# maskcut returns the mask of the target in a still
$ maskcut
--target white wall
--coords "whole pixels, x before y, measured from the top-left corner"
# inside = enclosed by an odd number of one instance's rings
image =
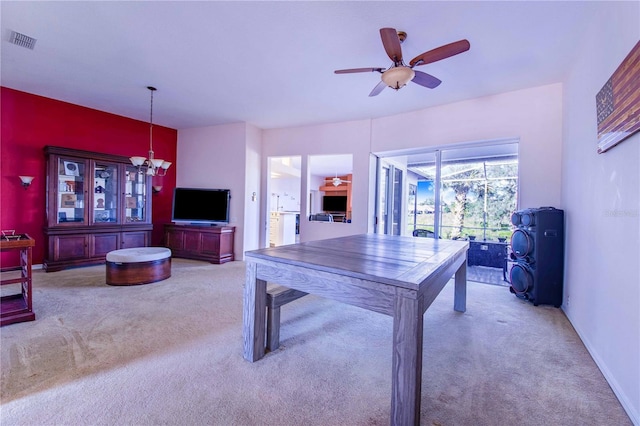
[[[235,226],[236,230],[234,242],[234,256],[237,261],[243,259],[246,222],[251,223],[253,219],[246,216],[245,207],[247,182],[256,180],[255,173],[259,173],[259,164],[255,166],[258,170],[247,177],[247,156],[254,158],[259,151],[256,147],[258,137],[252,129],[251,144],[247,144],[247,124],[243,123],[178,130],[176,181],[177,187],[212,188],[227,188],[231,190],[230,216],[230,225]],[[254,187],[259,187],[255,181]]]
[[[520,203],[521,207],[559,206],[561,201],[562,84],[553,84],[430,108],[410,113],[375,119],[292,128],[265,130],[263,134],[263,166],[266,170],[266,158],[270,156],[302,155],[303,161],[302,198],[307,195],[306,160],[309,155],[350,153],[354,154],[353,193],[353,224],[333,224],[309,222],[304,218],[309,217],[303,202],[301,206],[301,242],[371,231],[371,218],[367,215],[370,204],[369,152],[381,152],[495,139],[516,138],[520,140]],[[267,235],[263,231],[263,245]],[[263,191],[267,187],[263,181]]]
[[[261,184],[262,172],[261,168],[262,154],[262,130],[252,125],[246,124],[246,165],[244,173],[245,177],[244,210],[243,250],[239,253],[243,256],[244,251],[252,250],[260,248],[259,244],[260,228],[260,202],[262,198],[261,189]],[[244,258],[242,257],[235,257],[238,259]]]
[[[640,2],[622,4],[609,16],[601,16],[601,22],[614,24],[601,26],[585,39],[571,73],[565,85],[562,203],[566,213],[567,242],[565,296],[563,309],[635,424],[640,424],[640,178],[640,132],[603,154],[596,154],[597,132],[595,96],[640,38]]]
[[[312,155],[333,154],[353,154],[352,204],[353,206],[352,223],[340,223],[312,222],[308,221],[309,212],[307,210],[306,202],[302,202],[300,208],[300,241],[302,242],[347,235],[366,233],[368,229],[368,219],[367,215],[368,195],[369,162],[368,155],[370,151],[370,120],[365,120],[303,127],[263,130],[263,167],[266,171],[267,158],[273,156],[286,156],[301,155],[302,163],[301,200],[306,200],[309,183],[308,174],[308,156]],[[266,240],[265,232],[266,224],[263,228],[262,243]],[[266,190],[266,177],[263,177],[263,190]]]
[[[519,171],[520,179],[519,202],[521,207],[559,206],[561,201],[562,113],[562,84],[552,84],[444,105],[404,114],[375,119],[372,124],[372,153],[414,148],[440,146],[459,143],[505,139],[519,139]]]
[[[272,197],[270,205],[270,211],[294,211],[299,212],[301,204],[301,183],[299,177],[284,177],[282,178],[275,178],[271,180],[271,185],[268,196]]]
[[[561,200],[562,115],[562,84],[552,84],[434,107],[409,113],[375,119],[292,128],[265,130],[263,134],[263,166],[266,170],[267,156],[302,155],[302,199],[307,195],[306,160],[309,155],[352,153],[354,161],[353,184],[353,224],[331,224],[307,221],[308,213],[303,202],[301,206],[301,241],[306,241],[369,232],[373,218],[367,215],[371,197],[369,153],[381,152],[501,139],[519,139],[520,207],[560,206]]]

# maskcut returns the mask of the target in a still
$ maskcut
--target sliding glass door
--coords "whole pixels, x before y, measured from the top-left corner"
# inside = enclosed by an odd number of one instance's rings
[[[430,152],[428,153],[416,154],[410,157],[412,162],[407,166],[407,179],[409,187],[407,195],[407,222],[406,235],[412,235],[419,232],[422,235],[426,235],[434,237],[438,228],[436,211],[439,204],[436,195],[438,188],[436,184],[436,152]],[[412,197],[412,188],[415,187],[415,197]]]
[[[518,147],[517,140],[492,144],[477,144],[447,149],[439,149],[380,159],[378,194],[378,232],[396,235],[410,235],[417,234],[450,239],[474,239],[486,241],[504,241],[510,234],[510,215],[517,207],[518,173]]]
[[[378,180],[377,221],[376,232],[392,235],[402,235],[403,218],[402,216],[406,200],[404,193],[404,170],[382,159],[379,164],[378,176]]]
[[[443,238],[480,240],[485,241],[504,241],[510,234],[510,216],[517,206],[518,171],[517,144],[513,147],[504,146],[502,155],[492,154],[489,146],[480,152],[470,152],[466,149],[443,150],[440,164],[441,176],[440,182],[441,192],[441,223],[440,234]]]

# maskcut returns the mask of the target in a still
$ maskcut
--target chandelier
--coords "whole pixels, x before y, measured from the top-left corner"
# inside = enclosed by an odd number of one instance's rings
[[[153,143],[153,94],[157,89],[151,86],[147,87],[151,94],[150,119],[150,146],[148,154],[148,158],[137,156],[130,157],[131,163],[137,168],[139,173],[141,173],[152,176],[163,176],[166,174],[166,170],[170,167],[172,163],[161,159],[154,158]]]

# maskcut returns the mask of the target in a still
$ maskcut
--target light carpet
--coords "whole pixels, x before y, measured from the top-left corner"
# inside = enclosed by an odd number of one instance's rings
[[[281,348],[253,364],[242,358],[242,291],[246,267],[242,261],[219,265],[173,258],[172,278],[143,286],[115,287],[106,285],[104,265],[49,273],[34,271],[34,306],[36,321],[1,327],[1,390],[0,421],[3,426],[14,425],[388,425],[390,416],[392,318],[311,295],[282,307]],[[453,311],[453,287],[451,281],[424,315],[424,359],[421,416],[421,425],[627,425],[631,422],[561,310],[545,306],[535,307],[510,295],[508,288],[469,282],[466,314]]]

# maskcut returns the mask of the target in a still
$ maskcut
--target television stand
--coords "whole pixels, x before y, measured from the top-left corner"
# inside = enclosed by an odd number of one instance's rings
[[[219,226],[187,225],[165,224],[165,247],[171,249],[173,258],[174,257],[208,261],[215,264],[221,264],[234,260],[234,242],[235,226]]]

